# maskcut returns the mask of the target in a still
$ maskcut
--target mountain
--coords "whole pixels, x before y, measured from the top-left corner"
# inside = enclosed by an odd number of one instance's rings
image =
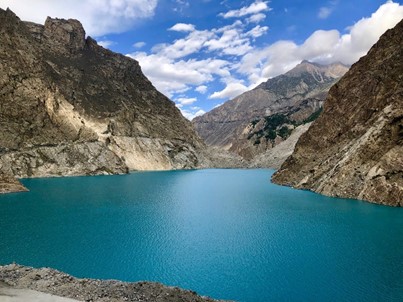
[[[298,126],[309,122],[318,116],[322,107],[323,101],[328,91],[349,68],[340,63],[329,65],[324,65],[303,61],[293,69],[284,74],[271,79],[214,109],[202,116],[196,118],[192,121],[198,134],[203,138],[208,145],[220,147],[234,152],[248,159],[252,159],[258,154],[262,153],[288,138],[292,131]]]
[[[193,168],[200,164],[199,151],[204,149],[204,145],[195,132],[190,122],[185,119],[172,101],[156,90],[149,80],[144,76],[137,61],[103,48],[90,37],[85,38],[85,31],[79,21],[47,18],[44,25],[21,21],[12,11],[0,9],[0,125],[0,170],[5,175],[23,177],[62,175],[81,175],[125,173],[130,170]],[[1,177],[0,182],[4,184],[7,177]]]
[[[338,83],[332,87],[326,100],[323,112],[306,133],[301,136],[292,154],[273,177],[273,181],[277,183],[310,190],[327,195],[366,200],[371,202],[395,206],[403,206],[403,57],[403,19],[395,28],[388,30],[370,50],[366,56],[362,57]]]

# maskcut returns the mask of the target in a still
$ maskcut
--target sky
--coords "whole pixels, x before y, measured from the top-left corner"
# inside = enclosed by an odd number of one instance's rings
[[[269,1],[259,0],[122,0],[74,0],[66,1],[44,0],[0,0],[0,7],[4,9],[8,7],[22,19],[43,24],[47,16],[55,18],[73,18],[81,21],[88,35],[96,39],[100,45],[138,60],[143,71],[157,89],[174,101],[185,117],[191,119],[212,109],[267,80],[291,69],[303,60],[326,64],[337,62],[351,65],[364,55],[386,30],[395,26],[403,17],[403,0],[273,0]]]

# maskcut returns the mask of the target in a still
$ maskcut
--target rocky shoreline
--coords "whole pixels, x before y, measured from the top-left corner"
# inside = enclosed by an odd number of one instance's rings
[[[224,169],[251,168],[277,168],[286,159],[284,158],[278,165],[268,166],[264,164],[266,163],[255,165],[252,167],[250,163],[238,155],[227,151],[212,147],[208,147],[203,150],[201,150],[199,154],[200,161],[198,166],[193,169],[213,169],[211,168]],[[0,163],[0,194],[10,193],[25,192],[30,191],[22,185],[18,178],[2,171],[2,167]],[[109,175],[126,174],[137,170],[127,171],[121,171],[121,173],[98,173],[94,173],[90,172],[86,173],[74,173],[74,167],[72,167],[70,171],[66,169],[64,174],[52,175],[41,174],[24,178],[56,177],[84,176],[105,175]],[[153,171],[163,171],[163,169],[156,169]],[[179,170],[177,169],[166,169],[169,170]]]
[[[125,301],[184,302],[207,302],[220,301],[199,295],[193,291],[181,289],[177,287],[171,287],[155,282],[137,282],[131,283],[112,280],[80,279],[53,269],[47,268],[35,268],[23,266],[16,264],[0,266],[0,283],[0,297],[12,295],[12,289],[26,289],[72,299],[79,301],[106,301],[110,302]],[[3,295],[1,289],[2,287],[7,289],[8,294]]]
[[[6,193],[21,192],[28,191],[17,179],[12,176],[7,174],[0,171],[0,193]]]

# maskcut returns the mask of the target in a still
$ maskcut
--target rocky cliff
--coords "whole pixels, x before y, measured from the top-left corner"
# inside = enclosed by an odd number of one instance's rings
[[[196,118],[192,121],[198,133],[210,145],[220,147],[238,154],[249,160],[269,150],[289,137],[295,128],[302,124],[308,123],[318,116],[321,109],[328,90],[349,69],[342,64],[322,65],[303,61],[293,69],[284,74],[271,79],[251,90],[225,103],[202,116]]]
[[[309,189],[326,195],[360,199],[393,206],[403,206],[403,20],[395,28],[387,31],[371,49],[366,56],[361,58],[339,82],[331,88],[322,113],[306,133],[301,136],[292,154],[273,177],[274,182],[299,188]]]
[[[22,192],[27,190],[13,175],[7,174],[6,174],[2,171],[0,171],[0,193]]]
[[[48,18],[44,25],[21,21],[13,12],[0,10],[0,170],[9,175],[24,177],[63,175],[124,173],[133,170],[193,168],[199,165],[198,150],[205,148],[191,125],[180,113],[173,102],[157,91],[143,74],[137,61],[102,48],[90,37],[85,38],[85,31],[79,21]]]

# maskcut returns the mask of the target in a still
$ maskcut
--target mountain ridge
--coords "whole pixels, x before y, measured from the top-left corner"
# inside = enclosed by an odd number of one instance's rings
[[[191,123],[183,117],[174,103],[158,91],[144,75],[137,61],[99,46],[94,39],[85,36],[84,29],[79,21],[47,18],[44,25],[21,21],[11,10],[0,10],[0,122],[2,129],[0,136],[0,169],[4,175],[23,177],[85,175],[126,173],[130,170],[157,170],[194,168],[202,164],[204,159],[200,154],[206,147],[193,129]]]
[[[273,181],[277,183],[303,189],[307,189],[326,195],[366,200],[370,202],[395,206],[403,206],[403,104],[402,72],[403,68],[403,20],[392,29],[385,32],[367,54],[354,64],[338,83],[331,88],[322,114],[300,138],[293,153],[273,176]]]
[[[328,90],[348,68],[344,65],[338,63],[327,65],[303,61],[286,73],[270,79],[265,82],[216,108],[192,121],[198,134],[204,139],[207,144],[225,149],[236,153],[249,160],[273,147],[285,138],[271,135],[268,132],[264,133],[272,138],[268,140],[260,140],[261,136],[251,141],[254,132],[259,132],[268,125],[264,120],[276,114],[287,116],[297,124],[302,122],[321,108]]]

